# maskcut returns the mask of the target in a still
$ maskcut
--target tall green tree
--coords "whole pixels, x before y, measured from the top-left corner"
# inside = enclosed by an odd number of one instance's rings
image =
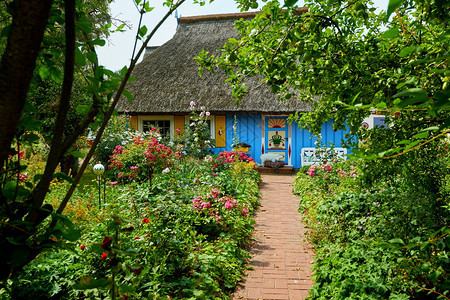
[[[348,126],[352,133],[363,137],[367,134],[360,127],[363,118],[375,110],[386,113],[389,117],[399,111],[417,121],[405,123],[404,135],[386,149],[375,149],[381,153],[372,153],[378,157],[392,155],[421,144],[438,135],[443,138],[450,125],[449,74],[448,66],[449,36],[448,26],[449,14],[449,3],[445,1],[390,1],[387,12],[377,13],[372,1],[305,1],[306,9],[298,8],[295,1],[267,1],[260,14],[253,19],[235,22],[241,38],[228,41],[219,57],[210,56],[203,51],[198,58],[207,69],[214,65],[222,67],[228,75],[230,84],[238,100],[248,91],[243,79],[249,76],[260,76],[282,100],[292,97],[298,97],[300,101],[313,101],[315,111],[292,116],[291,120],[298,121],[300,125],[319,135],[322,123],[333,118],[335,130]]]
[[[184,0],[163,2],[168,8],[166,14],[150,33],[144,28],[139,28],[139,38],[143,40],[143,45],[132,60],[128,68],[124,67],[118,74],[99,65],[95,47],[104,45],[105,41],[102,37],[109,32],[110,25],[95,27],[108,19],[106,12],[108,1],[78,0],[53,1],[49,0],[14,0],[2,2],[1,11],[2,37],[6,39],[0,62],[0,113],[4,116],[0,121],[0,280],[4,280],[30,261],[47,248],[58,246],[57,240],[63,239],[76,240],[79,234],[67,219],[61,215],[91,158],[117,102],[123,93],[130,98],[130,94],[126,92],[125,86],[130,78],[130,74],[152,36],[161,25]],[[27,168],[20,160],[20,146],[24,143],[33,143],[37,137],[32,134],[22,135],[26,131],[39,131],[43,129],[33,120],[37,110],[26,98],[34,92],[29,90],[34,75],[45,81],[36,85],[41,87],[49,83],[58,98],[51,103],[56,112],[49,151],[44,172],[25,185],[19,183],[18,173]],[[58,164],[66,154],[70,154],[71,147],[78,137],[83,134],[88,126],[98,127],[97,134],[92,146],[71,186],[59,207],[55,209],[44,202],[51,181],[56,175],[71,180],[60,174],[54,174]],[[81,70],[83,89],[90,99],[88,103],[75,103],[73,95],[74,80],[77,76],[77,70]],[[72,107],[83,117],[70,131],[65,131],[68,112]],[[141,13],[150,12],[151,8],[146,1],[136,1],[141,7]],[[98,3],[105,4],[98,10]],[[33,96],[43,96],[36,93]]]

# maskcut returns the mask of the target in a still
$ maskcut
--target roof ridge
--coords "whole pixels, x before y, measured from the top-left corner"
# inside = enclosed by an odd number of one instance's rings
[[[204,21],[214,21],[240,19],[254,18],[256,15],[262,13],[262,11],[255,11],[253,12],[230,13],[226,14],[216,14],[204,15],[184,17],[180,17],[179,20],[180,23],[194,23]],[[305,7],[301,7],[296,9],[297,13],[302,13],[307,12],[308,9]]]

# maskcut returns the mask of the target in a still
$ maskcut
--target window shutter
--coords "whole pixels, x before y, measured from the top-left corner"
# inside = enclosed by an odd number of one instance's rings
[[[226,147],[226,116],[215,116],[215,137],[216,147],[220,148],[221,147]]]
[[[131,121],[131,125],[136,132],[138,129],[138,117],[136,116],[131,116],[130,121]]]
[[[174,116],[174,121],[175,135],[177,138],[178,134],[176,132],[177,129],[179,129],[181,134],[185,133],[184,132],[185,117],[183,116]]]

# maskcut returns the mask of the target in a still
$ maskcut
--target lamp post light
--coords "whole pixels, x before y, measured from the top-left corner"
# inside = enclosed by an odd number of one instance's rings
[[[101,179],[103,174],[105,170],[105,167],[100,163],[99,163],[95,165],[94,164],[93,171],[97,176],[98,186],[99,192],[98,190],[99,202],[99,208],[101,208]],[[104,199],[105,197],[105,186],[104,188]]]

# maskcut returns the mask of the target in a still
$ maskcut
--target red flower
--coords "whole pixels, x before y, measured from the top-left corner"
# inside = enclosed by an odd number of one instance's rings
[[[103,260],[107,258],[108,256],[106,252],[105,252],[101,255],[101,259]]]
[[[138,236],[136,236],[135,239],[140,239],[140,237]]]
[[[141,220],[143,221],[141,222],[145,223],[149,223],[150,220],[147,218],[145,218]]]
[[[80,246],[80,249],[83,250],[85,249],[85,245],[84,244]]]
[[[112,248],[110,248],[112,241],[111,237],[105,236],[103,241],[101,245],[101,248],[106,250],[110,250]]]

